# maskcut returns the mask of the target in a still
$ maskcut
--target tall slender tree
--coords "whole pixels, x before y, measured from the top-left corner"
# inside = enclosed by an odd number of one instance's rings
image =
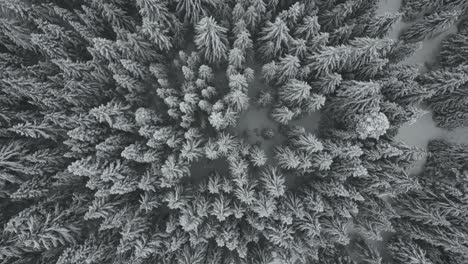
[[[219,63],[226,59],[227,55],[228,45],[226,33],[227,33],[227,29],[223,27],[218,25],[218,24],[213,17],[203,17],[200,21],[195,28],[195,33],[196,33],[194,41],[197,47],[202,53],[206,60],[211,63]]]

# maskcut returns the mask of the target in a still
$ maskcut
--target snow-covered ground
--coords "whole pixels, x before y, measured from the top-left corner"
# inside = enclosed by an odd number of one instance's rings
[[[256,98],[261,91],[265,91],[269,89],[267,85],[261,80],[261,65],[257,63],[249,66],[255,71],[255,79],[249,85],[248,95],[250,99],[250,106],[240,117],[236,126],[230,129],[230,132],[239,136],[251,144],[260,144],[261,148],[263,148],[268,157],[270,163],[274,152],[274,147],[284,141],[284,137],[279,132],[279,126],[270,116],[271,108],[261,108],[257,106],[255,102]],[[262,129],[272,129],[274,132],[274,137],[270,139],[264,139],[261,135]]]
[[[273,156],[275,146],[279,146],[285,140],[284,136],[279,133],[279,124],[270,117],[271,108],[260,108],[254,104],[257,96],[261,91],[270,89],[261,79],[261,64],[256,64],[251,66],[255,72],[255,78],[252,83],[249,84],[249,90],[248,94],[250,98],[250,106],[240,117],[236,126],[229,131],[243,138],[250,144],[260,144],[268,156],[270,163]],[[311,114],[290,122],[290,125],[299,125],[304,127],[308,131],[312,132],[317,129],[320,118],[320,113],[318,112]],[[265,140],[261,135],[261,131],[266,128],[272,129],[275,132],[275,136],[271,139]]]
[[[432,119],[432,114],[428,113],[417,120],[414,124],[407,126],[401,128],[398,135],[397,134],[397,139],[403,141],[409,145],[414,146],[421,148],[426,149],[429,141],[433,139],[444,139],[456,143],[463,143],[468,144],[468,127],[459,128],[452,130],[448,130],[437,127],[436,126]],[[414,167],[411,173],[417,173],[421,171],[424,164],[424,160],[420,160]]]

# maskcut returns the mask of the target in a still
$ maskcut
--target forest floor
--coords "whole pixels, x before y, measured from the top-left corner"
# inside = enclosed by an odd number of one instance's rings
[[[261,78],[262,64],[255,62],[251,62],[247,65],[255,71],[255,79],[249,85],[248,95],[250,99],[249,103],[250,105],[248,109],[240,115],[237,125],[227,129],[228,132],[241,138],[250,144],[258,144],[265,152],[268,158],[267,164],[271,164],[275,161],[273,160],[275,146],[279,146],[285,141],[285,137],[279,132],[279,124],[270,117],[271,107],[260,107],[255,104],[256,100],[261,91],[272,90],[266,85]],[[226,161],[211,161],[207,159],[203,159],[191,165],[191,175],[198,179],[208,175],[215,170],[221,173],[227,173],[227,167],[228,165]],[[318,112],[300,118],[291,122],[290,125],[298,125],[303,126],[309,132],[313,132],[317,130],[320,117],[320,113]],[[224,71],[216,71],[215,76],[214,85],[224,93],[228,91],[228,81]],[[266,139],[262,137],[262,130],[267,128],[274,130],[274,137],[270,139]],[[294,179],[287,178],[288,185],[294,185]]]
[[[250,99],[249,103],[250,105],[248,109],[243,113],[241,115],[236,126],[229,129],[229,132],[242,138],[247,142],[251,144],[259,144],[262,149],[264,150],[268,157],[269,162],[271,162],[274,151],[274,147],[281,144],[285,139],[279,132],[279,124],[274,121],[270,116],[271,108],[269,107],[258,107],[255,102],[261,91],[265,91],[270,89],[261,79],[261,73],[262,67],[260,63],[249,65],[255,72],[255,78],[249,85],[248,95]],[[274,130],[274,137],[270,139],[264,139],[261,134],[262,130],[267,128]]]
[[[261,80],[261,73],[262,67],[260,63],[249,65],[255,72],[255,79],[249,85],[248,95],[250,99],[250,106],[240,117],[236,126],[228,130],[233,134],[239,136],[251,144],[259,144],[264,150],[268,157],[268,161],[272,162],[274,151],[274,147],[280,145],[284,142],[285,138],[279,131],[279,124],[270,117],[271,107],[258,107],[255,102],[258,95],[262,91],[271,89]],[[317,112],[311,115],[304,116],[301,118],[290,122],[289,125],[299,125],[304,127],[308,131],[312,132],[317,129],[320,118],[320,113]],[[270,139],[264,139],[261,134],[262,130],[268,128],[273,130],[276,135]]]

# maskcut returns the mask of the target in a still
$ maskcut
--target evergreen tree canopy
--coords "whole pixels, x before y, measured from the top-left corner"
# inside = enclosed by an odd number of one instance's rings
[[[267,264],[277,261],[284,263],[386,263],[389,254],[396,263],[467,263],[466,186],[468,146],[439,141],[430,142],[426,167],[421,176],[410,173],[410,167],[427,153],[397,140],[398,129],[423,115],[422,105],[427,105],[439,126],[454,128],[467,123],[466,1],[406,1],[403,17],[422,17],[402,33],[400,41],[386,38],[388,32],[399,20],[400,14],[377,15],[378,0],[232,0],[76,0],[70,1],[0,0],[0,263],[88,263]],[[418,41],[442,32],[454,24],[460,30],[442,42],[440,69],[420,74],[418,66],[400,63],[419,47]],[[388,252],[381,252],[375,243],[384,243]],[[316,127],[312,117],[321,114]],[[387,244],[387,233],[395,233]]]

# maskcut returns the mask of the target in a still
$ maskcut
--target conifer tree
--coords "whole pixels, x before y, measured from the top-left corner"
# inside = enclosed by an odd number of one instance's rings
[[[365,35],[369,36],[370,37],[385,37],[385,36],[399,20],[400,18],[400,14],[386,14],[375,18],[371,20],[370,24],[366,26],[366,31]]]
[[[324,25],[325,30],[329,30],[332,28],[337,28],[341,26],[347,17],[349,17],[353,12],[356,5],[361,1],[346,1],[346,2],[338,4],[321,14],[320,13],[319,21],[321,25]]]
[[[422,42],[413,42],[415,43],[410,42],[408,43],[403,41],[399,41],[390,51],[388,57],[389,61],[392,63],[397,63],[406,59],[412,54],[416,51],[420,49],[422,46]]]
[[[259,47],[259,51],[263,56],[265,60],[271,59],[278,56],[283,55],[284,50],[288,49],[292,41],[292,38],[288,31],[290,31],[287,25],[282,19],[278,17],[274,22],[267,22],[266,26],[261,30],[261,36],[258,40],[263,44]]]
[[[239,111],[239,112],[247,109],[249,104],[249,97],[244,93],[240,90],[234,90],[226,95],[224,99],[228,104],[232,106],[235,111]]]
[[[285,106],[279,106],[274,108],[271,114],[273,118],[274,119],[281,124],[286,124],[294,118],[297,114]]]
[[[262,175],[261,180],[264,185],[264,188],[269,195],[269,196],[276,197],[280,197],[284,195],[285,193],[285,184],[284,186],[285,181],[284,178],[276,168],[272,167],[269,167],[262,171],[261,177]]]
[[[406,0],[400,8],[403,13],[406,20],[414,20],[424,15],[432,12],[436,10],[442,6],[444,1],[442,0],[431,1],[423,0],[425,1],[410,0]]]
[[[316,16],[305,16],[302,23],[297,26],[295,32],[294,30],[294,35],[296,38],[299,37],[303,38],[304,40],[308,42],[319,33],[320,29],[320,25],[318,22],[318,17]]]
[[[218,24],[213,17],[204,17],[198,23],[195,28],[196,34],[194,41],[198,48],[209,63],[219,63],[223,60],[226,59],[228,46],[226,34],[227,33],[227,29],[223,27],[218,25]]]
[[[359,114],[370,113],[378,111],[381,97],[379,93],[380,91],[380,86],[378,83],[370,82],[362,82],[350,81],[348,82],[342,82],[335,98],[332,99],[329,106],[331,111],[335,113],[335,117],[341,120],[345,120],[354,115]]]
[[[277,82],[280,84],[285,82],[290,79],[292,79],[298,76],[300,71],[300,59],[295,56],[290,55],[286,55],[280,59],[276,73],[277,77]]]
[[[256,103],[261,107],[264,107],[272,103],[273,99],[273,97],[271,93],[267,91],[262,91],[258,96]]]
[[[461,33],[457,33],[459,34],[454,34],[446,38],[442,42],[442,49],[440,53],[440,57],[442,65],[448,67],[455,65],[465,64],[467,63],[466,58],[466,50],[460,47],[465,47],[468,40],[468,35]]]
[[[423,76],[421,82],[431,95],[431,97],[425,100],[434,113],[434,119],[439,126],[449,128],[463,127],[466,123],[464,117],[466,117],[466,111],[464,110],[466,95],[467,82],[466,77],[466,70],[463,65],[462,67],[452,68],[448,71],[445,70],[435,71]]]
[[[284,101],[293,104],[297,104],[305,100],[310,96],[310,92],[311,88],[306,82],[304,82],[294,79],[290,79],[284,86],[280,91],[279,94],[280,98]]]
[[[197,0],[181,0],[183,1],[178,1],[176,10],[180,15],[184,14],[184,20],[193,23],[198,23],[201,17],[205,17],[208,13],[208,9],[216,6],[215,2],[211,0],[195,1]]]
[[[346,71],[351,71],[357,69],[362,65],[370,62],[385,55],[390,51],[394,41],[387,39],[363,38],[357,38],[349,42],[349,46],[342,45],[338,46],[326,46],[315,52],[308,59],[309,63],[308,67],[310,67],[317,77],[322,75],[331,74],[332,72],[336,72],[340,73]]]
[[[455,23],[459,18],[463,11],[454,9],[456,10],[452,10],[442,11],[438,13],[434,13],[426,17],[421,21],[413,25],[401,33],[400,39],[409,42],[415,42],[420,41],[439,33],[455,24]]]
[[[245,61],[245,57],[244,53],[241,49],[237,48],[233,48],[235,49],[231,49],[229,53],[229,64],[232,65],[237,68],[241,68]]]
[[[432,263],[428,257],[427,251],[422,248],[418,245],[410,240],[404,240],[401,238],[395,238],[389,243],[388,248],[392,255],[393,259],[396,263],[406,263],[410,262],[419,263]]]

